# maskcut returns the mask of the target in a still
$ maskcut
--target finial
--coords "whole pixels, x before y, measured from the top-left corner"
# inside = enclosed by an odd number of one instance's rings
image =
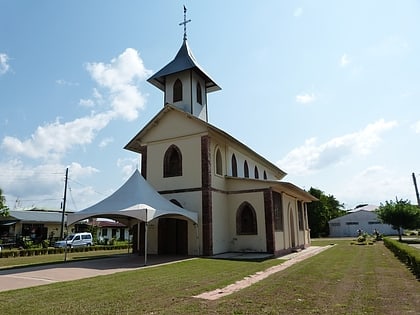
[[[187,8],[186,8],[184,4],[183,9],[184,7],[184,21],[178,24],[181,26],[182,24],[184,28],[184,33],[183,40],[185,41],[187,40],[186,25],[187,23],[191,22],[191,19],[187,20],[186,17]]]

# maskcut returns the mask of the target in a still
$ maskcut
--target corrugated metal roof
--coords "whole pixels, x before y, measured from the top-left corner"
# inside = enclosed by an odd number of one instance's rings
[[[10,211],[9,212],[9,217],[13,217],[17,220],[24,222],[38,222],[61,223],[61,220],[62,214],[58,212],[35,211],[16,210],[12,210]]]
[[[188,45],[187,40],[184,40],[182,45],[174,59],[168,64],[147,80],[149,82],[154,85],[161,90],[164,91],[165,87],[165,81],[167,76],[173,74],[190,69],[195,71],[201,76],[205,79],[205,84],[206,92],[210,92],[217,91],[221,89],[216,83],[199,65],[195,59]]]

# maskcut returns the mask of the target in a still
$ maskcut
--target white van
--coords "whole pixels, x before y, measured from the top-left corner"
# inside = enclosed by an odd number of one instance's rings
[[[93,244],[93,239],[92,234],[87,232],[82,232],[84,233],[77,233],[68,235],[63,241],[59,241],[55,242],[54,247],[64,247],[66,246],[71,248],[85,246],[92,246]]]

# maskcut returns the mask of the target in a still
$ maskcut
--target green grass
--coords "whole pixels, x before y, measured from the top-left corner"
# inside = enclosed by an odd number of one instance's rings
[[[201,259],[190,260],[174,264],[98,277],[0,293],[0,314],[7,314],[416,314],[420,313],[420,284],[411,273],[380,243],[370,246],[351,246],[348,241],[334,241],[337,245],[315,256],[290,267],[238,292],[215,301],[209,301],[193,298],[192,296],[227,285],[279,262],[279,260],[271,260],[263,262],[249,262]],[[323,243],[313,242],[313,246]]]

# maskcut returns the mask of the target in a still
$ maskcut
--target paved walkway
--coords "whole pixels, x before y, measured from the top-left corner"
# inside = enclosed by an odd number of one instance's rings
[[[58,282],[75,280],[103,275],[113,274],[115,273],[166,264],[192,258],[168,256],[148,256],[147,266],[144,266],[144,257],[131,254],[124,255],[112,256],[108,258],[78,261],[71,261],[64,263],[30,267],[19,268],[4,270],[0,270],[0,292],[5,291],[36,286]]]

